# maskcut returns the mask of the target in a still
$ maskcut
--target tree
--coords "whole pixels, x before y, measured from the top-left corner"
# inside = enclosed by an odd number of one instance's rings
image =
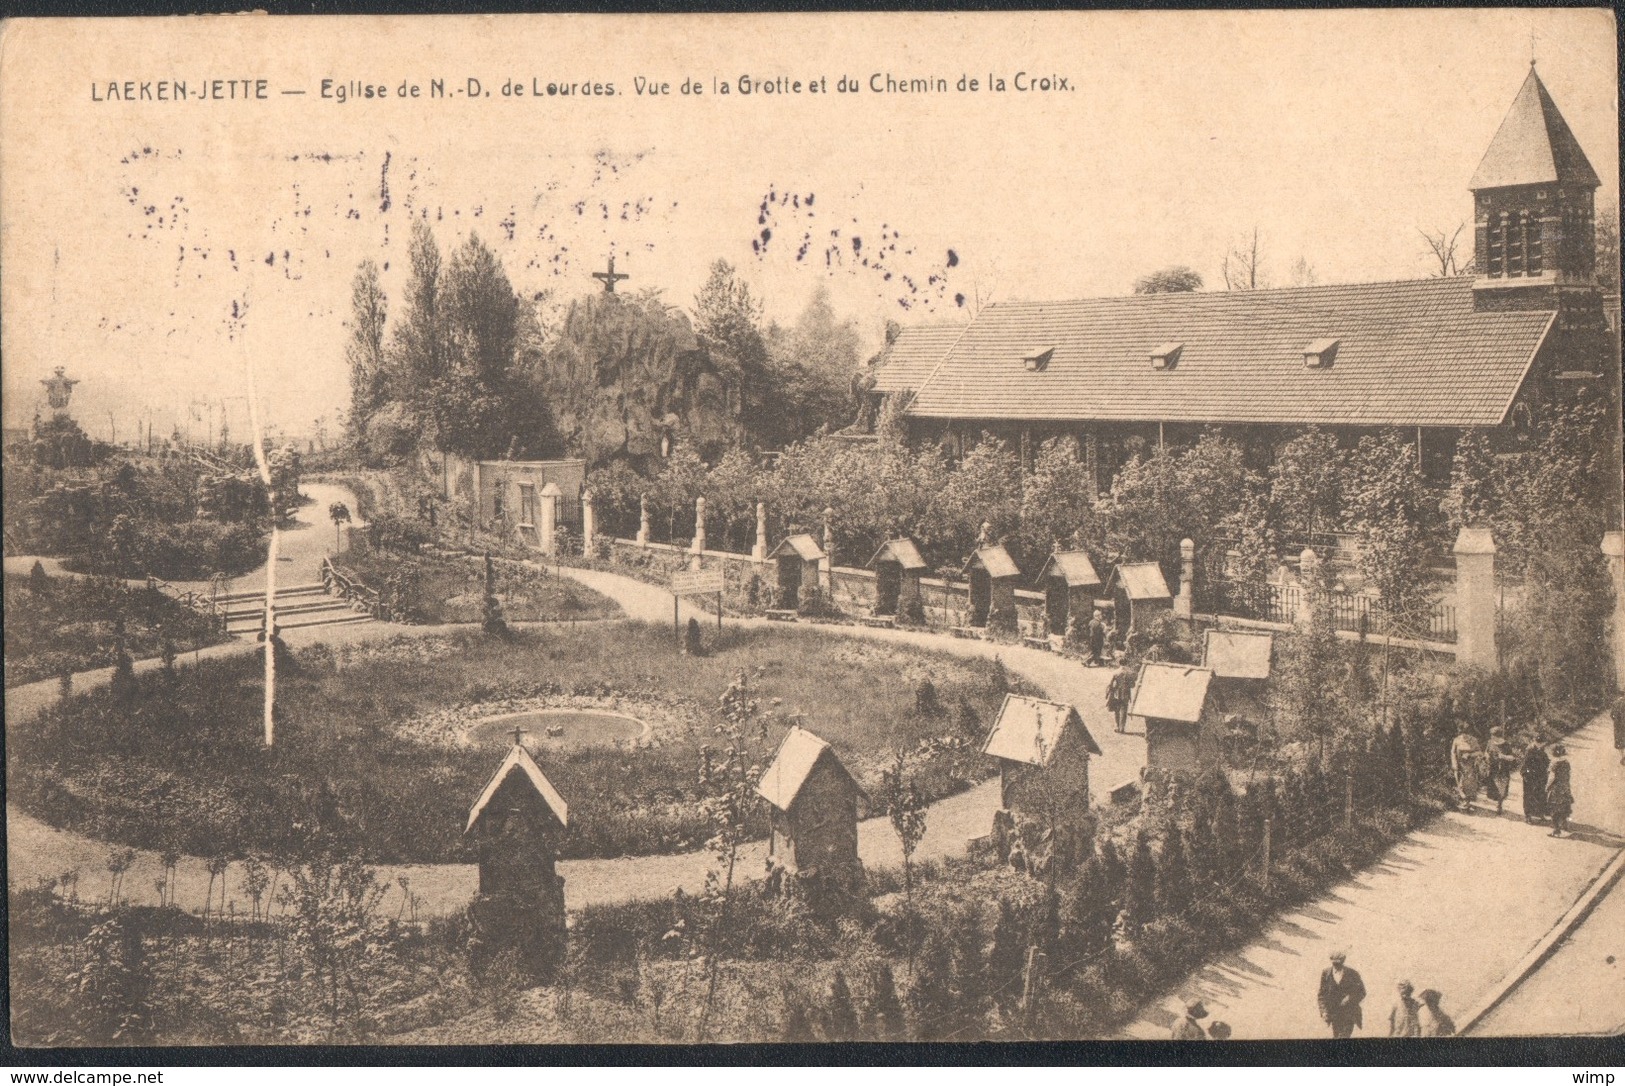
[[[1201,275],[1190,267],[1183,265],[1173,265],[1147,274],[1136,279],[1133,285],[1133,294],[1179,293],[1200,291],[1204,285]]]
[[[1426,566],[1429,549],[1429,529],[1437,518],[1440,503],[1422,476],[1414,444],[1397,430],[1362,437],[1352,460],[1347,497],[1349,513],[1360,533],[1359,569],[1381,602],[1381,619],[1388,632],[1414,636],[1422,631],[1421,618],[1431,603],[1433,594]]]
[[[853,322],[840,320],[834,311],[827,286],[820,284],[792,327],[769,326],[766,333],[774,403],[766,405],[770,413],[760,426],[766,444],[783,445],[821,429],[838,430],[854,420],[851,380],[859,365],[859,334]]]
[[[363,260],[359,266],[352,282],[352,315],[349,322],[350,335],[344,350],[350,373],[351,397],[350,419],[357,439],[364,437],[368,419],[387,399],[389,392],[388,361],[384,350],[387,312],[387,300],[380,283],[378,268],[372,260]]]
[[[1162,850],[1156,865],[1156,898],[1161,915],[1174,915],[1190,905],[1192,892],[1191,875],[1183,831],[1176,825],[1169,828],[1164,838]]]
[[[342,502],[334,502],[329,505],[328,514],[335,526],[335,554],[342,548],[342,526],[351,522],[351,514],[346,504]]]
[[[1221,262],[1221,274],[1227,290],[1250,290],[1265,289],[1270,285],[1262,266],[1263,259],[1259,228],[1255,226],[1250,235],[1232,246]]]
[[[1450,277],[1460,273],[1464,262],[1458,259],[1457,248],[1459,239],[1465,227],[1465,223],[1460,223],[1452,232],[1442,228],[1431,231],[1419,228],[1419,232],[1427,246],[1430,257],[1437,262],[1438,269],[1435,277]]]
[[[893,768],[882,771],[882,783],[877,798],[885,812],[899,840],[903,858],[905,897],[911,919],[914,915],[912,867],[912,856],[925,832],[928,805],[913,780],[905,778],[905,756],[899,749],[895,752]]]
[[[769,370],[768,349],[762,329],[762,307],[731,263],[721,258],[712,264],[709,277],[694,301],[694,331],[716,370],[737,390],[739,412],[753,441],[772,447],[782,447],[783,427],[777,423],[778,399]]]
[[[890,964],[882,960],[875,967],[870,985],[871,995],[865,1010],[865,1030],[867,1039],[884,1041],[900,1039],[904,1028],[904,1014],[902,1005],[897,993],[895,978]]]
[[[390,400],[417,409],[426,409],[434,387],[445,373],[444,329],[442,311],[441,253],[427,221],[418,218],[413,223],[409,246],[410,274],[405,294],[402,317],[394,323],[390,346],[389,376]]]
[[[1048,439],[1040,446],[1032,472],[1021,492],[1020,519],[1023,548],[1030,559],[1035,562],[1058,541],[1065,544],[1075,539],[1099,558],[1103,547],[1101,527],[1095,513],[1095,480],[1087,462],[1079,455],[1076,439],[1068,437]]]
[[[1605,296],[1611,295],[1618,298],[1621,287],[1619,213],[1618,206],[1605,206],[1597,211],[1595,222],[1595,258],[1596,275],[1599,287]]]
[[[1273,515],[1282,530],[1295,542],[1310,545],[1318,535],[1340,527],[1343,481],[1347,457],[1341,450],[1334,435],[1311,425],[1280,447],[1270,471],[1270,499]]]

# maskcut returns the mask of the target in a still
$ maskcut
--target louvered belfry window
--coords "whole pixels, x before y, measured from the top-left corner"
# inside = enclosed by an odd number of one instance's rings
[[[1487,272],[1490,277],[1504,277],[1506,272],[1507,213],[1491,213],[1489,220],[1488,239]]]
[[[1519,211],[1510,224],[1510,229],[1506,249],[1507,268],[1506,273],[1508,277],[1521,277],[1524,273],[1525,262],[1524,257],[1527,235],[1527,213]]]

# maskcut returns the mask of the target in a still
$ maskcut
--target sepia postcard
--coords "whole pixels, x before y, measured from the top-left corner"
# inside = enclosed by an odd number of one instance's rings
[[[13,19],[0,25],[0,315],[3,319],[5,803],[10,1042],[22,1050],[116,1046],[630,1044],[1618,1037],[1625,1018],[1625,525],[1621,522],[1618,54],[1613,10],[1531,9]]]

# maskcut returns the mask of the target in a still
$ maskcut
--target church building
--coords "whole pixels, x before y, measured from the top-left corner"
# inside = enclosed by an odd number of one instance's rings
[[[1263,453],[1306,425],[1320,426],[1351,442],[1363,433],[1398,427],[1414,437],[1424,471],[1447,477],[1457,436],[1468,428],[1486,428],[1504,448],[1514,449],[1555,399],[1580,386],[1608,395],[1618,347],[1596,278],[1594,195],[1601,182],[1533,66],[1469,184],[1474,200],[1475,258],[1471,274],[1407,281],[990,304],[966,326],[905,329],[876,370],[875,391],[909,396],[905,413],[912,439],[938,442],[956,459],[986,433],[1005,440],[1029,463],[1044,439],[1065,435],[1076,438],[1102,492],[1134,451],[1193,440],[1206,425],[1245,428],[1246,442]]]

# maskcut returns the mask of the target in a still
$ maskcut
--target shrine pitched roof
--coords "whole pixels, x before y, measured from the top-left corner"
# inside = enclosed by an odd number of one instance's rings
[[[825,553],[811,534],[796,534],[786,538],[772,551],[769,557],[775,559],[788,553],[796,555],[804,561],[818,561],[824,559]]]
[[[1069,587],[1084,587],[1103,584],[1085,551],[1070,551],[1052,553],[1041,570],[1037,579],[1039,583],[1053,575],[1060,576]]]
[[[1119,564],[1113,572],[1114,581],[1121,583],[1125,592],[1130,600],[1168,599],[1172,598],[1159,564],[1154,562]]]
[[[962,570],[962,575],[979,564],[993,580],[1020,576],[1020,569],[1008,552],[1001,544],[976,549],[967,561]]]
[[[1217,678],[1266,679],[1270,677],[1273,651],[1273,634],[1266,632],[1208,629],[1205,635],[1203,666],[1213,671]]]
[[[783,738],[774,758],[762,775],[756,786],[757,793],[778,810],[788,813],[820,760],[828,758],[854,788],[860,790],[827,742],[799,726],[792,726]]]
[[[906,570],[926,569],[927,565],[916,544],[909,538],[899,538],[883,543],[869,563],[868,568],[872,568],[884,561],[896,562]]]
[[[522,745],[515,743],[470,810],[464,833],[472,830],[497,792],[510,776],[517,773],[533,788],[558,820],[561,826],[568,827],[568,805]]]
[[[1044,767],[1051,761],[1066,735],[1073,734],[1088,753],[1098,755],[1102,753],[1074,706],[1023,695],[1007,694],[983,748],[983,753],[996,758]]]
[[[1555,317],[1554,311],[1476,312],[1470,275],[1413,281],[1227,292],[1172,293],[1044,302],[1012,302],[987,305],[949,350],[905,411],[909,417],[971,420],[1260,423],[1374,426],[1493,426],[1502,422]],[[1305,344],[1330,337],[1339,343],[1331,365],[1305,366]],[[1029,370],[1023,354],[1038,342],[1055,345],[1048,366]],[[1156,368],[1150,357],[1159,344],[1181,343],[1177,364]]]
[[[1206,668],[1179,664],[1147,663],[1143,667],[1134,689],[1133,700],[1129,711],[1130,715],[1188,723],[1198,723],[1201,718],[1214,672]]]

